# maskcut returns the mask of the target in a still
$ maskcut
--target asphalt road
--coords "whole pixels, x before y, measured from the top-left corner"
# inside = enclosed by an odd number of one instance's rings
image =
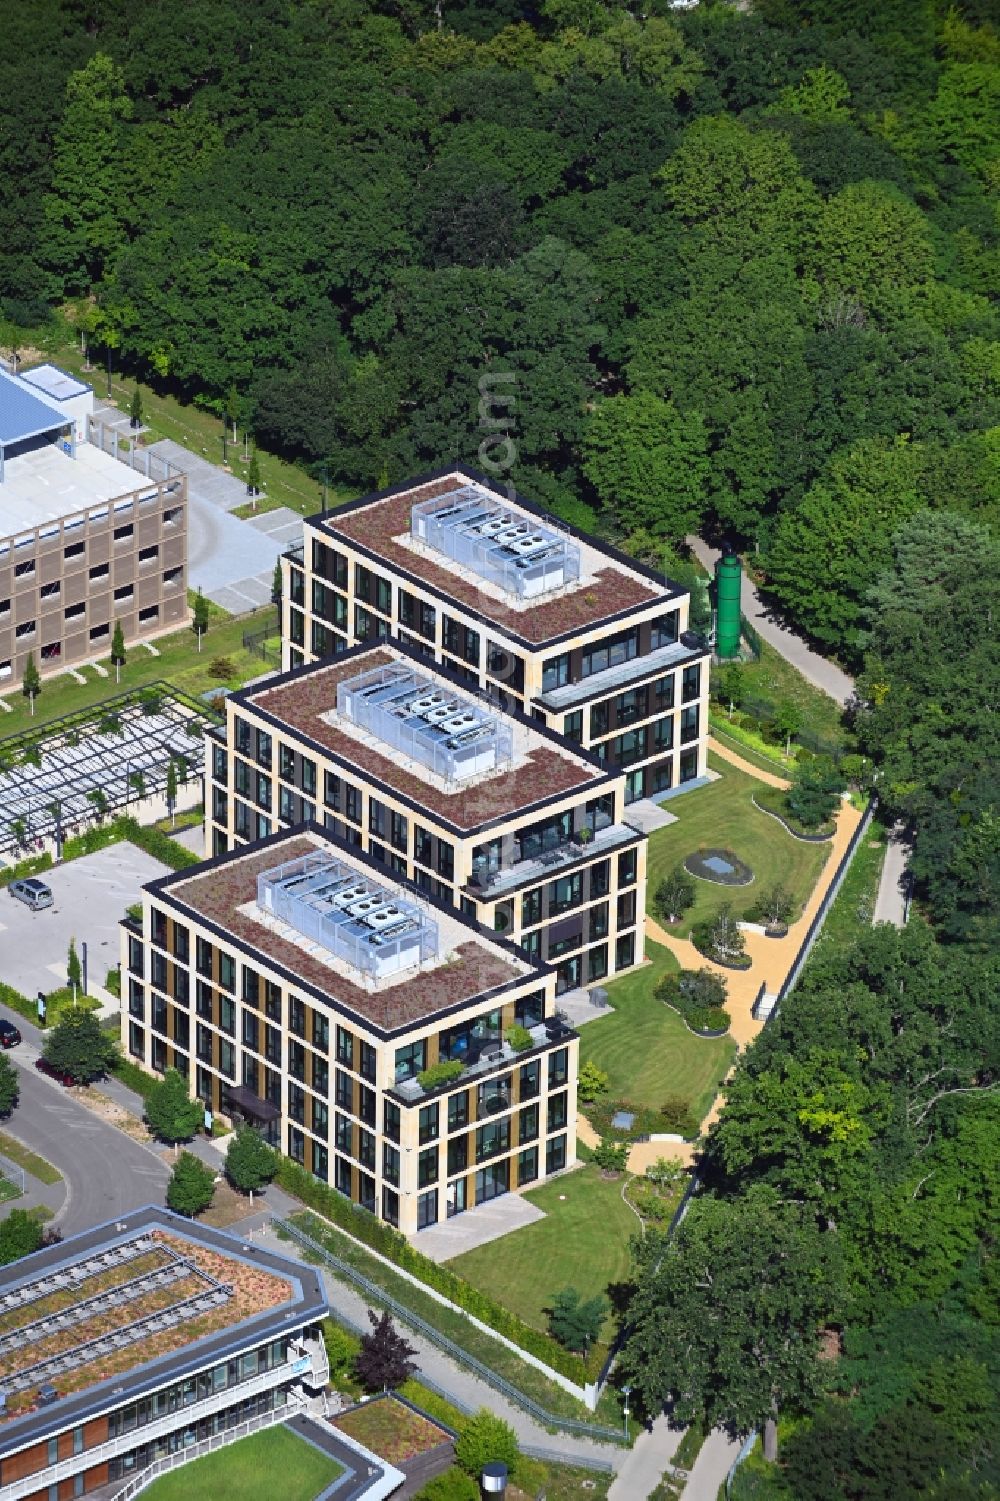
[[[3,1127],[61,1171],[66,1187],[66,1198],[54,1221],[65,1237],[118,1217],[148,1203],[163,1203],[170,1169],[155,1153],[100,1119],[61,1086],[38,1073],[33,1064],[39,1053],[40,1033],[16,1015],[0,1007],[0,1013],[20,1026],[25,1041],[7,1055],[18,1067],[21,1078],[20,1102]]]

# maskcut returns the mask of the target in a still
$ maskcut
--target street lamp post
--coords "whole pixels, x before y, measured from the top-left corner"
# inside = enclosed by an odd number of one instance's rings
[[[629,1401],[630,1394],[632,1389],[630,1385],[626,1385],[622,1388],[624,1400],[624,1433],[627,1444],[629,1437],[629,1416],[630,1414]]]

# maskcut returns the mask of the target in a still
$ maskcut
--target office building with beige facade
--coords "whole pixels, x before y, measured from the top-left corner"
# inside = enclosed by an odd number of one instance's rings
[[[42,674],[108,655],[117,621],[127,643],[162,633],[187,619],[186,570],[187,493],[185,476],[145,449],[125,448],[94,419],[92,389],[49,364],[16,376],[0,370],[0,688],[22,681],[29,654]]]
[[[409,1234],[560,1171],[575,1161],[578,1037],[555,1012],[556,972],[408,883],[314,825],[298,827],[145,885],[142,922],[129,918],[122,925],[123,1045],[127,1054],[151,1072],[176,1067],[208,1109],[257,1124],[287,1154],[360,1205]]]
[[[227,696],[225,731],[209,731],[206,744],[206,850],[223,851],[304,821],[321,823],[384,869],[524,947],[530,957],[555,965],[558,994],[597,983],[642,961],[647,837],[625,818],[626,774],[513,709],[502,710],[482,692],[399,643],[386,639],[348,649],[333,660],[297,669]]]
[[[517,707],[625,776],[625,801],[662,796],[706,773],[709,646],[688,629],[690,594],[682,587],[518,497],[506,495],[469,470],[453,469],[372,495],[305,521],[303,543],[283,559],[283,665],[287,668],[331,656],[358,642],[394,637],[488,693],[501,707]]]

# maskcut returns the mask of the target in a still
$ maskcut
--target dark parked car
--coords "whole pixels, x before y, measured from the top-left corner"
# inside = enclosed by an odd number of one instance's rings
[[[44,1057],[39,1057],[35,1063],[36,1068],[41,1072],[56,1080],[65,1087],[70,1087],[76,1082],[70,1074],[47,1061]]]
[[[22,1041],[22,1035],[17,1027],[7,1020],[0,1019],[0,1048],[8,1049],[17,1045]]]

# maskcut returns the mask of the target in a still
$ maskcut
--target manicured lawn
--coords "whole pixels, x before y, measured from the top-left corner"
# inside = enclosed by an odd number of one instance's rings
[[[647,908],[654,913],[653,898],[660,879],[700,847],[729,849],[752,869],[755,880],[746,886],[727,886],[696,878],[696,901],[677,927],[680,935],[687,937],[692,926],[712,913],[728,900],[738,916],[748,909],[762,891],[781,883],[801,909],[817,881],[829,854],[829,845],[805,843],[790,836],[777,820],[753,806],[752,792],[762,790],[760,781],[710,754],[709,766],[721,774],[720,780],[676,798],[668,805],[679,821],[649,836]]]
[[[570,1285],[586,1298],[606,1293],[609,1285],[627,1281],[630,1269],[628,1238],[639,1230],[638,1220],[621,1198],[622,1179],[604,1179],[596,1167],[588,1165],[525,1195],[545,1213],[546,1218],[449,1261],[447,1266],[541,1330],[548,1330],[546,1310],[556,1292]],[[605,1326],[605,1339],[610,1336],[613,1326],[610,1317]]]
[[[678,1014],[656,999],[654,991],[662,978],[680,967],[664,947],[647,941],[646,950],[650,963],[606,986],[615,1012],[588,1023],[580,1029],[580,1063],[592,1061],[609,1076],[609,1097],[656,1109],[670,1095],[686,1096],[699,1120],[703,1117],[729,1067],[735,1049],[731,1039],[706,1040],[692,1035]]]
[[[185,1465],[155,1481],[143,1494],[150,1501],[189,1501],[195,1497],[209,1498],[213,1501],[274,1501],[279,1495],[282,1501],[312,1501],[342,1473],[342,1466],[280,1425],[256,1434]]]
[[[66,674],[43,680],[42,689],[36,699],[34,718],[30,717],[28,700],[16,692],[6,697],[11,713],[0,713],[0,739],[31,729],[36,732],[53,719],[89,708],[121,694],[162,679],[194,697],[213,688],[235,687],[269,670],[258,655],[242,648],[243,631],[254,629],[256,617],[247,616],[237,620],[220,615],[212,617],[199,654],[196,634],[187,626],[154,642],[158,655],[154,656],[139,644],[130,647],[119,685],[109,659],[102,664],[109,668],[109,676],[103,679],[90,668],[84,669],[85,685]],[[212,673],[212,663],[223,657],[233,666],[233,675],[223,680]],[[260,624],[274,618],[273,606],[258,611]]]
[[[390,1397],[373,1401],[337,1419],[335,1426],[394,1465],[432,1450],[447,1439],[448,1435],[404,1404]]]

